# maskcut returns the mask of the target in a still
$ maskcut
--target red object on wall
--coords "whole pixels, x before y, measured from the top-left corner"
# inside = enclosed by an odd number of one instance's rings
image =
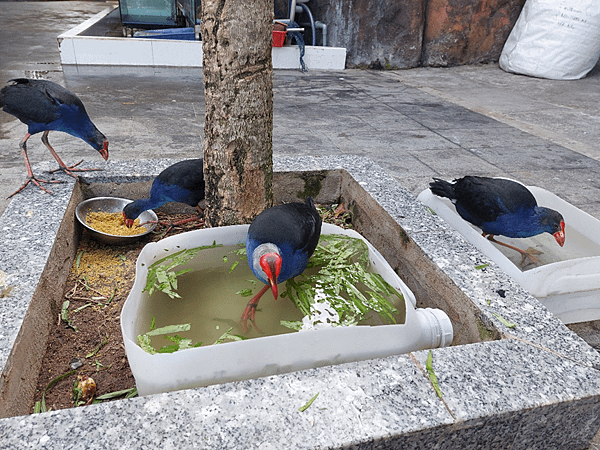
[[[282,47],[285,41],[286,33],[286,31],[279,31],[273,30],[273,47]]]

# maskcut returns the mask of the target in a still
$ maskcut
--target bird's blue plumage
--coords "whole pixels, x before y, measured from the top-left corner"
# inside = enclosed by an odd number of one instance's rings
[[[157,208],[169,202],[179,202],[187,204],[191,206],[197,206],[200,201],[204,199],[204,192],[205,186],[203,174],[203,159],[184,160],[170,166],[161,172],[154,180],[151,189],[149,198],[137,200],[125,206],[123,212],[126,218],[133,220],[139,216],[142,212],[150,209]]]
[[[452,200],[459,215],[464,219],[480,228],[485,235],[501,235],[513,238],[521,238],[534,236],[546,232],[553,234],[561,230],[561,223],[564,219],[560,213],[551,209],[538,206],[535,198],[527,188],[521,184],[507,179],[470,176],[466,176],[451,183],[436,178],[430,185],[431,190],[435,195],[448,198]]]
[[[314,205],[312,198],[308,197],[305,203],[292,203],[275,206],[266,210],[256,217],[249,228],[246,243],[248,262],[255,276],[263,282],[269,283],[263,271],[257,268],[255,263],[256,251],[261,244],[274,244],[279,251],[282,261],[281,270],[276,282],[280,283],[300,274],[305,270],[308,261],[317,246],[321,230],[321,219]]]
[[[44,131],[62,131],[85,141],[95,149],[101,151],[106,148],[106,138],[91,121],[83,104],[79,98],[69,91],[56,83],[46,80],[39,80],[20,78],[11,80],[8,85],[0,90],[0,107],[6,112],[16,117],[28,126],[28,133],[32,135]]]

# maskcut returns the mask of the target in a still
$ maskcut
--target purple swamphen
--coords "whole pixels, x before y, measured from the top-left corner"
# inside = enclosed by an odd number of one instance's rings
[[[261,290],[253,299],[249,301],[241,318],[244,330],[247,331],[247,319],[252,320],[256,329],[255,316],[257,304],[262,296],[270,287],[276,300],[278,296],[278,284],[296,276],[303,272],[319,241],[322,221],[311,197],[307,197],[304,203],[290,203],[272,207],[264,211],[256,217],[249,227],[246,242],[246,250],[249,265],[255,276],[266,285]]]
[[[197,208],[200,214],[203,212],[197,204],[205,198],[205,185],[203,173],[203,158],[180,161],[164,169],[153,181],[149,198],[137,200],[126,205],[123,210],[123,215],[127,226],[132,226],[135,219],[144,211],[159,207],[170,202],[181,202]],[[180,225],[195,220],[200,220],[196,217],[173,223],[167,231],[173,226]]]
[[[28,126],[28,132],[20,142],[20,147],[26,164],[28,176],[27,180],[11,197],[22,190],[30,181],[49,194],[51,192],[45,188],[39,182],[48,183],[53,182],[36,178],[33,174],[27,154],[26,141],[34,134],[42,132],[42,141],[49,150],[60,166],[60,170],[76,178],[72,172],[94,170],[98,169],[80,169],[75,167],[84,160],[68,167],[61,159],[49,143],[48,138],[49,131],[55,130],[64,132],[83,140],[99,152],[104,159],[108,160],[108,140],[96,127],[90,119],[81,100],[75,95],[58,84],[47,80],[40,80],[19,78],[10,80],[8,85],[0,89],[0,108],[6,112],[16,117]]]
[[[491,241],[517,251],[534,262],[538,260],[532,254],[511,245],[494,240],[494,235],[501,235],[512,238],[522,238],[531,237],[546,232],[552,234],[560,246],[564,246],[565,238],[565,223],[562,215],[558,212],[549,208],[538,206],[535,197],[524,185],[508,179],[473,176],[466,176],[456,180],[452,183],[436,178],[430,184],[431,192],[437,196],[449,198],[454,204],[459,215],[465,220],[480,228],[483,235]]]

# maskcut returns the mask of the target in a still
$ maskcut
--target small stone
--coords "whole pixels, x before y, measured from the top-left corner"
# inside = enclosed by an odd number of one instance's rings
[[[78,358],[74,358],[70,361],[69,366],[72,370],[76,370],[77,369],[83,365],[83,362]]]

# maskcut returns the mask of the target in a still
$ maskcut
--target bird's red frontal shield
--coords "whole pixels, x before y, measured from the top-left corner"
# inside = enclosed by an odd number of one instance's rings
[[[278,288],[277,281],[281,268],[282,261],[280,256],[275,253],[267,253],[260,258],[260,265],[266,275],[275,299],[279,298],[278,297]]]
[[[565,222],[561,220],[561,230],[557,231],[553,235],[557,242],[561,247],[564,245],[565,241]]]
[[[104,160],[108,160],[109,156],[108,147],[109,142],[107,140],[103,142],[103,147],[99,152],[103,158]]]

